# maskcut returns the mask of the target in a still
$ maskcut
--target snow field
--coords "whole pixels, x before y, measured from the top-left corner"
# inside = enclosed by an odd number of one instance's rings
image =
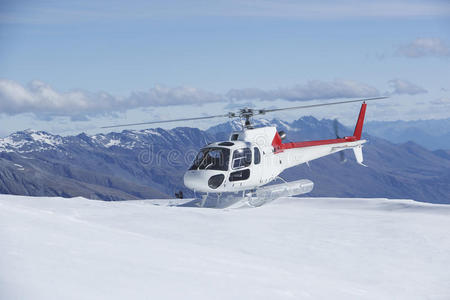
[[[55,198],[0,195],[0,299],[345,299],[450,299],[450,206],[420,203],[408,200],[315,198],[283,198],[259,208],[249,209],[215,209],[159,206],[163,201],[144,200],[116,202],[93,201],[82,198]]]

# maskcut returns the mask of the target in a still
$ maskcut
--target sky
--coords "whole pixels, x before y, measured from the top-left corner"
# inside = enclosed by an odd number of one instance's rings
[[[0,6],[0,137],[16,131],[30,128],[63,135],[85,132],[91,134],[102,131],[101,126],[178,118],[225,114],[243,107],[264,108],[285,107],[338,100],[380,96],[390,96],[387,100],[369,103],[367,119],[384,121],[450,118],[450,2],[433,0],[327,1],[262,0],[242,1],[233,0],[223,1],[104,1],[2,0]],[[306,114],[319,118],[337,118],[346,125],[354,125],[360,104],[349,104],[334,107],[277,113],[270,115],[290,122]],[[206,128],[227,119],[164,124],[160,127],[188,126]]]

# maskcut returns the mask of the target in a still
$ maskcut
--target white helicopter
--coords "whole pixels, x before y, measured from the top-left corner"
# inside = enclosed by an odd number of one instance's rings
[[[242,130],[231,133],[229,140],[212,143],[201,148],[192,165],[184,175],[184,185],[195,192],[204,193],[198,205],[205,206],[208,196],[212,194],[216,195],[214,207],[227,207],[245,202],[251,206],[259,206],[282,196],[292,196],[310,192],[313,188],[313,182],[306,179],[288,182],[279,177],[280,173],[289,168],[347,149],[353,150],[357,163],[364,166],[363,162],[362,145],[367,141],[361,139],[366,107],[366,101],[379,100],[387,97],[370,98],[275,109],[255,109],[245,108],[236,113],[221,115],[138,123],[102,127],[105,128],[195,120],[216,118],[220,117],[239,118],[244,121]],[[335,139],[283,143],[286,135],[283,131],[278,132],[275,126],[255,128],[250,124],[253,116],[284,110],[301,109],[350,103],[363,101],[353,135],[341,138],[336,135]],[[281,184],[267,185],[277,179],[285,181]]]

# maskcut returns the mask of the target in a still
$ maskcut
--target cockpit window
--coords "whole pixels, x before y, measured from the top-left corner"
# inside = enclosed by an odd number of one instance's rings
[[[234,169],[238,169],[242,168],[247,167],[251,164],[252,158],[251,148],[242,148],[242,149],[238,149],[233,152],[232,167]]]
[[[191,166],[190,170],[197,170],[195,169],[204,170],[218,170],[227,171],[228,169],[229,158],[230,154],[230,150],[226,148],[211,147],[207,148],[201,149],[194,161],[193,165]]]

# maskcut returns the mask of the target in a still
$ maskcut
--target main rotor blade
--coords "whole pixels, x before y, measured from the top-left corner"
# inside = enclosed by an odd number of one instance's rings
[[[367,98],[352,100],[343,101],[337,102],[327,103],[308,105],[297,106],[285,108],[273,109],[252,109],[251,115],[261,115],[269,112],[273,112],[286,110],[310,108],[317,107],[334,105],[348,103],[366,101],[379,100],[389,98],[387,97],[376,97],[372,98]],[[209,119],[223,117],[227,117],[231,118],[236,117],[243,117],[243,112],[237,113],[231,113],[231,112],[227,114],[199,117],[176,119],[158,121],[154,121],[135,123],[124,124],[108,126],[100,127],[103,128],[114,128],[121,127],[142,125],[155,124],[175,122],[188,121],[196,120]]]
[[[196,120],[209,119],[223,117],[228,117],[231,115],[227,114],[223,114],[225,115],[217,115],[211,116],[197,117],[189,118],[175,119],[158,121],[154,121],[137,123],[122,124],[118,125],[106,126],[100,128],[114,128],[118,127],[135,126],[139,125],[156,124],[163,123],[176,122],[187,121]]]
[[[379,100],[389,98],[385,96],[382,97],[364,98],[353,100],[341,101],[337,102],[325,103],[309,105],[296,106],[292,107],[275,109],[263,109],[257,110],[259,109],[255,109],[253,110],[259,112],[256,114],[264,114],[268,112],[282,111],[285,110],[298,109],[311,108],[325,106],[335,105],[349,103],[355,102],[368,101]]]

